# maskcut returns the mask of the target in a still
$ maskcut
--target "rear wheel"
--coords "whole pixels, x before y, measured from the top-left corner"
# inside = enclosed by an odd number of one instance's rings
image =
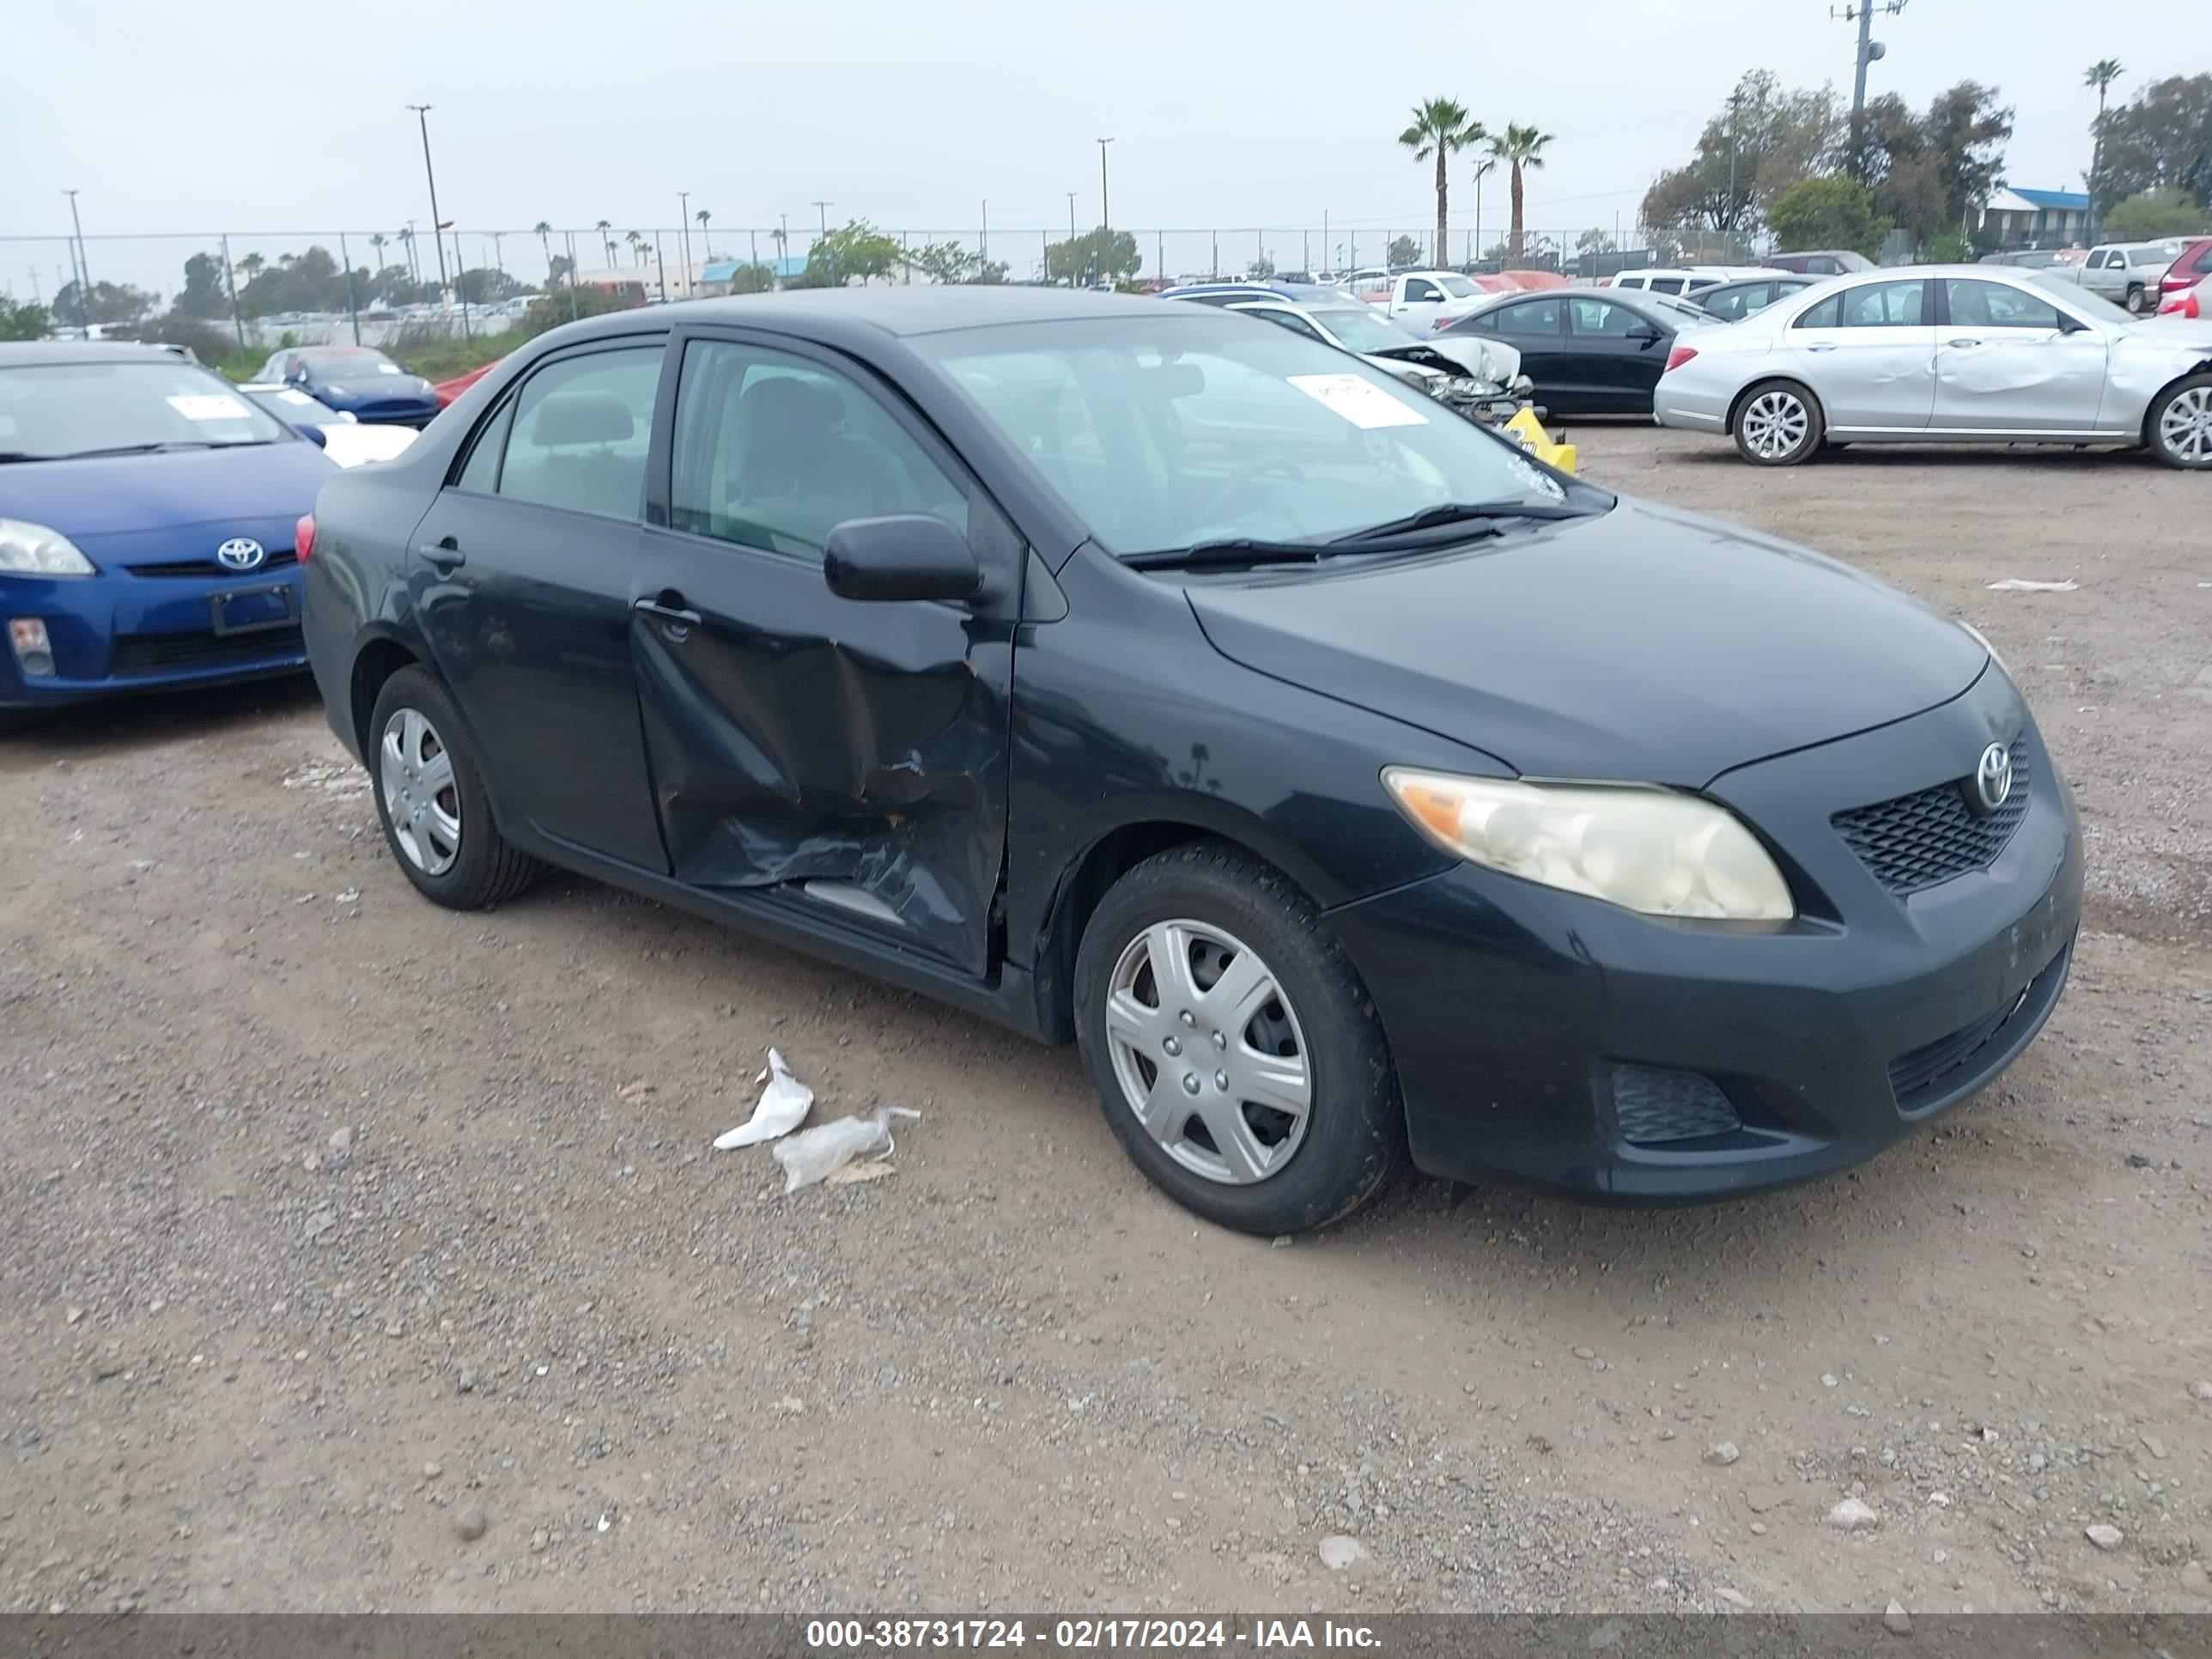
[[[1777,466],[1799,465],[1820,452],[1826,427],[1816,400],[1802,386],[1778,380],[1759,383],[1744,397],[1735,413],[1733,434],[1740,455],[1755,465]]]
[[[2150,300],[2146,286],[2140,284],[2130,284],[2125,297],[2125,307],[2130,313],[2138,315],[2144,314],[2150,307]]]
[[[494,824],[477,765],[466,750],[459,715],[445,688],[425,670],[411,665],[394,672],[385,683],[370,720],[368,763],[375,782],[374,793],[388,845],[403,872],[419,891],[436,903],[459,910],[485,908],[519,895],[542,868],[537,860],[509,846]]]
[[[2166,465],[2186,470],[2212,470],[2212,374],[2197,374],[2178,382],[2154,399],[2146,417],[2145,437],[2151,453]]]
[[[1140,1170],[1187,1208],[1224,1226],[1265,1236],[1318,1228],[1347,1214],[1377,1193],[1404,1164],[1405,1139],[1395,1075],[1373,1005],[1316,911],[1277,871],[1220,844],[1200,843],[1168,851],[1125,874],[1090,918],[1078,955],[1075,989],[1080,1054],[1111,1127]]]

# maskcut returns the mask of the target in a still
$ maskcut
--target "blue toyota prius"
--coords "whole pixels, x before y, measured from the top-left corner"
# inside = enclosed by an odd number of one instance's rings
[[[263,411],[198,363],[164,348],[104,343],[0,343],[0,610],[9,644],[0,657],[0,728],[33,711],[120,692],[211,684],[295,671],[304,665],[296,526],[335,468],[313,441]]]

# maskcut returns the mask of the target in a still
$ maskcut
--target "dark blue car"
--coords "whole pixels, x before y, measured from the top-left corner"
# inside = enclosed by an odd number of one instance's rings
[[[284,384],[304,391],[328,407],[352,414],[361,422],[425,426],[441,409],[430,382],[410,374],[380,351],[356,345],[288,348],[274,353],[256,378],[260,382]]]
[[[0,727],[29,712],[118,692],[214,684],[295,671],[303,665],[295,527],[335,468],[315,443],[253,405],[218,377],[179,355],[157,347],[75,342],[0,345],[0,617],[5,617],[9,649],[0,655]]]

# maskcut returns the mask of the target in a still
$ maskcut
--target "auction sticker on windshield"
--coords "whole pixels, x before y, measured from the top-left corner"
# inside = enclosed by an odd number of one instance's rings
[[[229,421],[250,418],[250,411],[245,404],[234,398],[221,393],[173,395],[166,400],[185,419],[195,422]]]
[[[1355,374],[1291,374],[1287,381],[1358,428],[1368,429],[1427,423],[1427,417],[1377,386]]]

